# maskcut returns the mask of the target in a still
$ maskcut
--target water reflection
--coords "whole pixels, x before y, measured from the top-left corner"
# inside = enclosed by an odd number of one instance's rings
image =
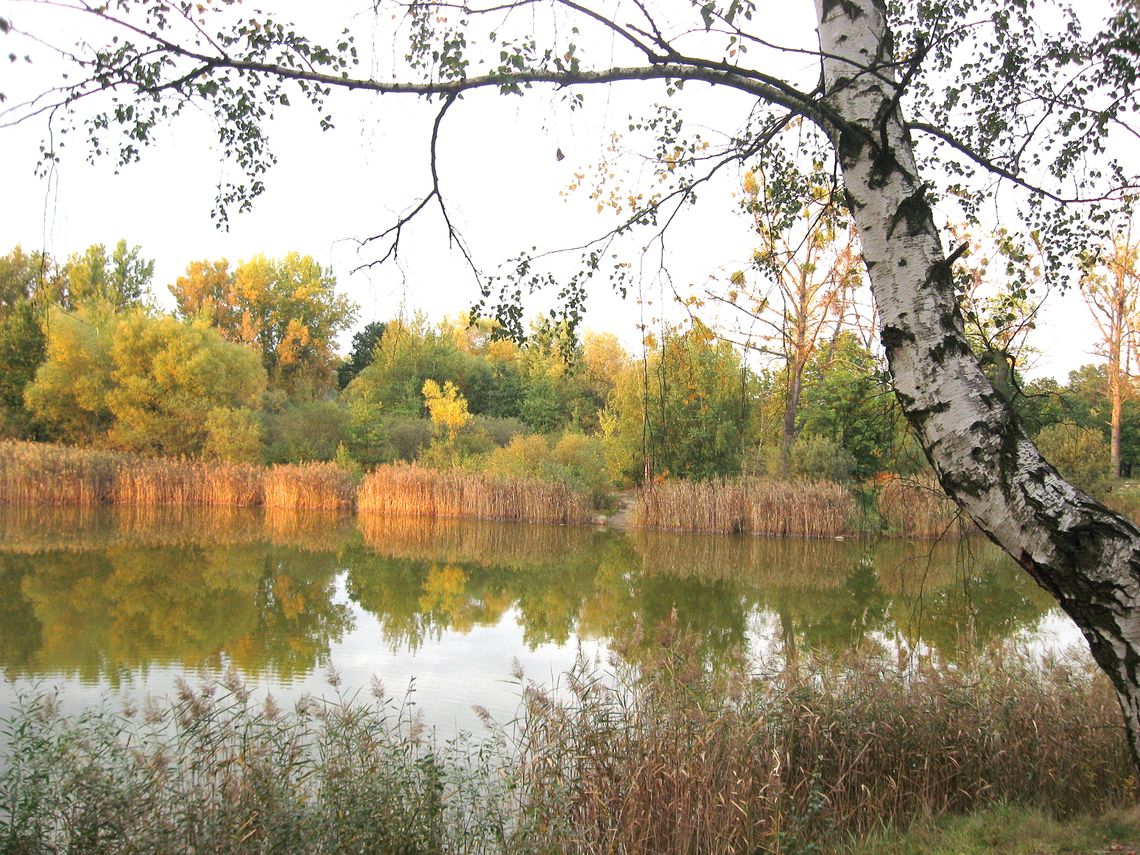
[[[313,672],[354,625],[354,613],[375,616],[379,636],[374,642],[390,650],[415,651],[450,635],[517,621],[526,647],[573,644],[580,639],[634,639],[633,655],[658,642],[657,632],[675,608],[680,625],[697,634],[710,661],[761,642],[789,657],[806,648],[840,653],[869,645],[930,649],[952,658],[965,638],[982,644],[1032,630],[1051,607],[1051,599],[989,544],[846,543],[639,533],[629,536],[586,529],[354,517],[175,510],[75,511],[0,508],[0,665],[9,676],[64,675],[84,681],[109,681],[159,665],[191,668],[233,665],[245,673],[290,680]],[[758,640],[751,628],[769,626],[773,637]]]

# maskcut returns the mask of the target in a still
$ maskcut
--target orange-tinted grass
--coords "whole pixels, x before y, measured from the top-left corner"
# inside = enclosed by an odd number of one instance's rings
[[[498,478],[489,475],[455,470],[441,471],[408,464],[380,466],[363,480],[358,497],[358,510],[369,513],[446,518],[469,518],[563,524],[580,524],[588,522],[592,515],[590,498],[562,484],[521,479]]]

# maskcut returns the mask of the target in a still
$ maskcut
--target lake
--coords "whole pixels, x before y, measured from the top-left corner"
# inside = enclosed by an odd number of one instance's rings
[[[853,650],[872,650],[904,661],[915,655],[950,661],[971,647],[1012,640],[1044,650],[1082,643],[1079,634],[1044,591],[993,546],[980,540],[945,543],[805,541],[397,518],[377,518],[242,510],[154,509],[56,509],[0,507],[0,664],[7,679],[0,686],[0,707],[9,708],[17,691],[57,686],[65,709],[78,709],[117,693],[136,700],[170,693],[179,675],[202,679],[234,668],[253,688],[289,702],[306,693],[327,693],[330,666],[349,690],[366,690],[375,675],[393,697],[409,697],[441,735],[481,726],[471,707],[481,705],[503,723],[517,712],[517,664],[529,679],[551,683],[581,655],[606,663],[612,641],[623,640],[631,660],[653,643],[675,608],[679,625],[699,637],[699,649],[710,664],[742,652],[755,658],[792,657],[808,650],[838,656]]]

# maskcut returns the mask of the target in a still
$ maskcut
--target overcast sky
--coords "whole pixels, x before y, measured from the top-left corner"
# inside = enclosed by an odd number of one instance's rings
[[[298,250],[333,268],[340,288],[361,306],[360,323],[422,309],[435,318],[465,309],[477,296],[474,278],[449,243],[434,209],[404,236],[399,263],[352,272],[373,255],[357,241],[382,230],[426,192],[432,107],[416,101],[343,93],[332,100],[336,129],[322,134],[310,109],[290,110],[272,129],[278,163],[252,213],[232,215],[229,232],[218,231],[209,218],[216,186],[224,176],[209,116],[192,113],[161,133],[158,144],[143,153],[143,162],[116,173],[110,161],[87,164],[80,137],[73,139],[47,181],[33,174],[45,128],[42,122],[0,129],[4,170],[0,225],[0,253],[17,244],[63,257],[92,243],[112,244],[122,237],[156,260],[155,292],[163,305],[171,305],[166,288],[193,259],[227,257],[232,263],[260,252],[275,256]],[[456,103],[445,118],[440,145],[441,180],[455,221],[484,271],[532,245],[547,250],[575,245],[616,225],[610,213],[599,214],[585,191],[565,192],[577,172],[591,175],[610,140],[608,130],[625,128],[628,114],[661,96],[656,83],[587,92],[584,111],[556,110],[541,90],[522,98],[477,92]],[[623,302],[601,282],[592,289],[586,327],[614,331],[632,348],[639,339],[638,322],[656,322],[673,289],[683,294],[701,291],[709,281],[742,267],[752,245],[746,219],[735,212],[735,175],[702,190],[703,205],[677,223],[667,240],[668,280],[659,276],[656,250],[644,259],[640,289],[644,307],[633,293]],[[1069,370],[1094,359],[1091,322],[1077,294],[1053,299],[1032,339],[1041,352],[1035,373],[1064,377]],[[319,10],[321,28],[352,21],[362,43],[377,45],[378,62],[395,49],[366,11],[368,3],[288,4],[296,17]],[[748,102],[744,96],[705,89],[689,97],[708,133],[733,131]],[[57,69],[46,55],[38,54],[34,65],[0,65],[0,88],[13,104],[50,86]],[[26,3],[0,0],[0,14],[27,28],[50,33],[56,45],[77,41],[77,35],[53,23],[43,30],[39,11]],[[786,20],[787,39],[802,38],[811,18]],[[551,295],[530,300],[530,313],[545,310],[553,303]],[[667,318],[680,318],[679,308],[667,307]],[[788,7],[810,13],[811,3]]]

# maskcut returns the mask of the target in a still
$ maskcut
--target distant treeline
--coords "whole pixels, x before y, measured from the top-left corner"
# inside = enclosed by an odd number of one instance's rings
[[[576,335],[567,325],[545,318],[533,323],[524,343],[507,340],[493,320],[461,316],[435,324],[420,316],[373,321],[358,329],[347,357],[335,354],[335,339],[356,321],[359,309],[336,291],[333,276],[308,256],[193,262],[169,288],[177,307],[171,315],[158,310],[150,294],[154,264],[122,240],[113,250],[97,244],[62,261],[17,247],[0,259],[0,437],[62,443],[105,451],[182,457],[238,464],[336,463],[358,474],[395,461],[555,483],[587,495],[602,509],[615,489],[646,483],[762,476],[872,485],[891,475],[930,481],[927,464],[898,409],[882,361],[852,330],[838,325],[812,349],[796,378],[792,408],[787,366],[777,357],[759,366],[757,352],[726,342],[699,320],[659,329],[630,354],[612,333]],[[1108,401],[1105,369],[1086,365],[1063,386],[1049,379],[1025,384],[1011,368],[998,379],[1051,462],[1093,493],[1109,488]],[[1123,471],[1140,461],[1139,402],[1124,401]]]

